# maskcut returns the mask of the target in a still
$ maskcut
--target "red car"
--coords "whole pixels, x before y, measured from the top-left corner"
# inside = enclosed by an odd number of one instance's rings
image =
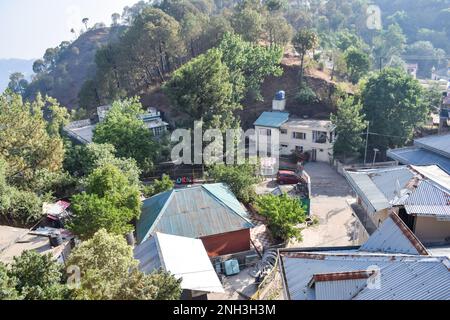
[[[295,172],[291,171],[284,171],[284,170],[278,172],[277,179],[278,184],[283,185],[287,184],[285,185],[296,184],[301,183],[302,180],[301,179]]]

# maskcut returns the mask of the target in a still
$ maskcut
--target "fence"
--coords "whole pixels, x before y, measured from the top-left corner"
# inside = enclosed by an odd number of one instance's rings
[[[259,284],[258,289],[255,294],[251,298],[251,300],[280,300],[283,289],[282,286],[282,280],[281,275],[279,271],[279,258],[277,258],[275,265],[272,271],[265,277],[263,281]]]
[[[385,167],[390,166],[394,166],[398,165],[398,162],[396,161],[381,162],[373,164],[363,164],[359,163],[351,164],[345,164],[341,162],[338,160],[334,160],[333,166],[339,174],[344,175],[344,170],[352,169],[356,170],[361,169],[371,169]]]

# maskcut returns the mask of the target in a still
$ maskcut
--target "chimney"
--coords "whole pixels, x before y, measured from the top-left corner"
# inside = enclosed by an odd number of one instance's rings
[[[286,106],[286,95],[284,91],[278,91],[275,96],[272,107],[273,111],[284,111]]]

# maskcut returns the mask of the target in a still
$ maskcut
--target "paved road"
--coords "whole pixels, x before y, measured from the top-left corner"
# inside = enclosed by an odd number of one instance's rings
[[[302,232],[303,237],[303,241],[299,243],[297,242],[290,245],[292,247],[341,246],[354,245],[360,244],[353,239],[355,227],[357,220],[353,215],[349,203],[355,202],[351,188],[344,177],[340,175],[329,165],[325,163],[308,163],[305,168],[311,178],[312,184],[312,197],[311,201],[312,215],[316,216],[320,221],[319,225],[307,229]]]

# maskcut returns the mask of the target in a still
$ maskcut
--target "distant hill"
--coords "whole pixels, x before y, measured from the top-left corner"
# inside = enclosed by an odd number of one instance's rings
[[[32,67],[34,60],[12,59],[0,59],[0,92],[3,92],[7,87],[9,82],[9,78],[10,74],[16,72],[20,72],[24,74],[27,79],[30,79],[31,75],[33,74]]]
[[[27,91],[26,98],[32,99],[38,92],[49,95],[55,98],[64,106],[70,109],[74,109],[78,108],[78,94],[85,81],[93,77],[96,69],[95,56],[98,49],[105,45],[114,41],[117,37],[121,28],[113,28],[103,27],[105,28],[92,29],[81,35],[78,39],[71,43],[60,52],[53,68],[47,72],[37,76]]]

